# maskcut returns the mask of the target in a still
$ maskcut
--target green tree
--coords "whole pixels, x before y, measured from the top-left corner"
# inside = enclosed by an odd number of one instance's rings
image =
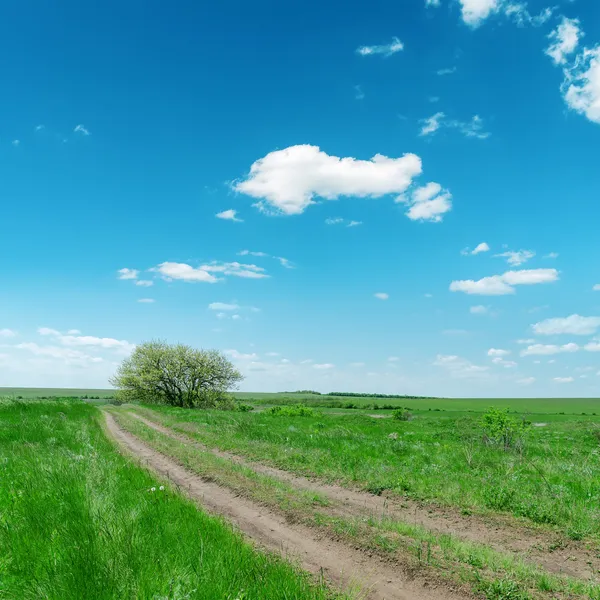
[[[243,378],[230,361],[218,350],[198,350],[183,344],[171,345],[161,341],[152,341],[139,344],[130,356],[123,361],[109,382],[118,389],[116,398],[124,402],[135,401],[176,406],[180,407],[221,408],[229,407],[232,402],[226,391],[236,387]]]

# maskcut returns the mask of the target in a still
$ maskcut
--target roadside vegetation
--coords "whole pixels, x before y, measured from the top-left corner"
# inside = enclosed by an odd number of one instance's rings
[[[333,597],[326,589],[317,585],[304,573],[277,557],[256,551],[220,519],[207,515],[172,489],[121,455],[103,433],[98,408],[77,401],[33,402],[6,401],[0,404],[0,598],[19,600],[137,599],[168,600],[236,600],[293,598],[319,600]]]

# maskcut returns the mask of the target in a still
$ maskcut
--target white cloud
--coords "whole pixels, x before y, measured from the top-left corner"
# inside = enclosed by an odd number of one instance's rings
[[[536,380],[536,378],[534,377],[526,377],[528,378],[524,378],[517,380],[517,383],[521,385],[529,385],[533,384]]]
[[[257,257],[269,257],[269,255],[268,254],[263,252],[257,251],[241,250],[243,251],[238,252],[239,257],[240,256],[244,256],[249,255]]]
[[[492,363],[494,364],[503,366],[505,368],[513,368],[517,367],[517,363],[514,361],[506,360],[501,357],[496,357],[492,359]]]
[[[156,270],[162,275],[167,278],[194,282],[201,282],[214,283],[220,280],[202,267],[195,268],[189,265],[184,263],[165,262],[158,265]]]
[[[510,354],[510,351],[503,349],[490,348],[487,353],[488,356],[493,357],[491,356],[498,357],[502,357],[507,355]]]
[[[504,14],[508,17],[513,19],[518,26],[531,25],[538,28],[549,20],[553,14],[554,8],[545,8],[537,15],[531,15],[527,9],[526,4],[515,3],[510,0],[508,3],[504,2],[503,7]]]
[[[388,362],[397,362],[401,359],[399,357],[395,356],[391,356],[387,358]]]
[[[565,80],[562,87],[566,104],[573,110],[584,115],[592,122],[600,123],[600,44],[591,49],[586,49],[577,57],[571,69],[565,70]]]
[[[235,360],[254,360],[258,359],[258,355],[255,353],[241,353],[235,349],[228,349],[223,352],[230,357]]]
[[[363,362],[354,362],[349,364],[349,366],[353,368],[361,368],[365,366],[365,363]]]
[[[13,146],[18,147],[20,144],[20,140],[16,139],[11,142]]]
[[[528,250],[520,250],[518,251],[506,251],[506,252],[494,255],[496,257],[506,258],[507,263],[512,266],[519,266],[523,264],[535,256],[535,252]]]
[[[544,259],[554,259],[558,258],[559,254],[555,252],[551,252],[546,255],[543,256]]]
[[[139,303],[154,303],[155,301],[154,299],[148,298],[143,298],[138,300]]]
[[[54,336],[60,336],[61,334],[60,332],[54,329],[45,327],[40,327],[42,328],[38,328],[38,333],[41,335],[45,336],[49,335]]]
[[[472,27],[477,27],[489,16],[498,10],[502,0],[459,0],[461,5],[462,17],[466,24]]]
[[[268,352],[264,354],[266,355],[264,356],[275,357],[280,356],[280,353],[276,352]]]
[[[17,344],[15,348],[28,351],[36,356],[40,356],[63,360],[68,364],[78,364],[83,365],[93,363],[103,362],[103,358],[91,356],[80,351],[58,346],[40,346],[34,342]]]
[[[67,334],[72,335],[80,335],[81,333],[81,331],[77,329],[71,329],[67,331]]]
[[[392,56],[394,54],[403,50],[405,45],[396,37],[394,37],[391,43],[382,45],[364,46],[359,47],[356,51],[360,56],[367,56],[380,54],[386,57]]]
[[[558,383],[570,383],[574,381],[574,378],[572,377],[556,377],[552,380]]]
[[[596,342],[590,342],[584,346],[584,350],[591,352],[600,352],[600,343]]]
[[[471,251],[468,247],[462,250],[461,249],[461,254],[464,255],[476,255],[484,252],[488,252],[490,249],[489,245],[485,242],[483,242],[479,244]]]
[[[137,279],[138,275],[139,275],[139,271],[135,269],[123,268],[119,270],[118,271],[118,278],[122,280],[126,280]]]
[[[234,185],[235,190],[259,199],[257,206],[268,212],[269,207],[277,213],[289,215],[300,214],[319,197],[329,200],[334,200],[344,196],[369,197],[379,197],[389,194],[402,194],[422,171],[421,159],[413,154],[406,154],[399,158],[390,158],[378,154],[369,160],[361,160],[350,157],[342,158],[328,155],[316,146],[298,145],[269,153],[254,163],[247,178]]]
[[[79,133],[85,136],[89,136],[90,134],[89,130],[81,124],[80,124],[75,127],[73,131],[76,133]]]
[[[164,262],[157,266],[154,270],[158,271],[166,280],[181,280],[191,282],[201,282],[214,283],[223,279],[217,277],[212,273],[219,273],[225,275],[247,278],[257,279],[269,277],[264,268],[251,264],[245,264],[236,262],[222,263],[215,262],[197,267],[193,267],[185,263]]]
[[[430,117],[423,119],[420,121],[423,125],[420,132],[419,136],[424,136],[429,135],[436,132],[441,126],[441,122],[445,115],[443,112],[438,112]]]
[[[231,304],[218,302],[214,302],[208,305],[209,310],[232,311],[239,310],[241,307],[237,304]]]
[[[476,379],[487,378],[489,375],[489,367],[475,365],[466,359],[455,355],[437,355],[436,359],[433,364],[446,370],[452,378],[465,379]]]
[[[483,278],[479,280],[466,280],[452,281],[450,285],[450,291],[460,291],[468,294],[483,295],[503,295],[514,294],[516,290],[514,286],[521,285],[532,285],[553,282],[558,279],[558,271],[555,269],[535,269],[531,270],[509,271],[501,275],[496,275]]]
[[[550,33],[548,37],[551,41],[551,45],[545,51],[548,56],[550,56],[556,65],[564,65],[567,61],[566,57],[574,52],[579,44],[580,38],[583,34],[580,29],[579,24],[579,20],[575,19],[570,19],[563,16],[561,22],[554,31]]]
[[[471,252],[472,255],[476,255],[480,253],[489,251],[490,249],[489,245],[487,243],[483,242],[479,244],[478,244],[475,249]]]
[[[595,284],[592,289],[594,291],[600,291],[600,284]]]
[[[293,269],[295,268],[294,264],[288,259],[283,257],[273,257],[280,262],[281,266],[285,267],[283,268]]]
[[[216,214],[215,216],[220,219],[227,220],[229,220],[237,222],[243,222],[243,220],[236,217],[237,211],[232,209],[229,209]]]
[[[445,113],[439,112],[430,117],[421,120],[422,126],[419,135],[424,136],[433,134],[443,127],[451,129],[455,129],[467,137],[482,139],[488,138],[491,134],[485,131],[484,132],[483,119],[477,115],[473,116],[471,120],[466,122],[458,120],[452,119],[445,120]]]
[[[137,286],[146,287],[150,287],[154,285],[153,281],[149,280],[139,280],[135,282],[136,287]]]
[[[535,343],[535,339],[520,339],[516,341],[517,344],[524,345],[530,345]]]
[[[377,293],[375,293],[374,296],[375,297],[381,300],[385,300],[389,299],[389,294],[381,292]]]
[[[13,330],[6,328],[2,328],[4,329],[0,329],[0,338],[12,338],[17,336],[17,332]]]
[[[457,70],[457,66],[450,68],[443,68],[436,71],[437,75],[443,76],[455,73]]]
[[[551,355],[561,353],[571,353],[579,351],[579,346],[574,343],[568,343],[561,346],[557,345],[550,345],[536,344],[528,346],[528,347],[520,352],[520,356],[541,355]]]
[[[442,190],[439,183],[431,182],[423,186],[415,189],[410,196],[402,195],[396,200],[410,204],[406,214],[411,220],[419,220],[435,222],[441,222],[444,214],[452,209],[452,196],[448,190]]]
[[[483,315],[489,313],[489,307],[482,305],[477,305],[475,306],[471,306],[469,310],[471,314]]]
[[[33,129],[37,132],[42,130],[45,129],[45,126],[42,124],[38,125]]]
[[[428,7],[439,7],[440,5],[440,0],[425,0],[425,5]]]
[[[363,90],[361,85],[355,85],[354,87],[355,95],[355,99],[358,100],[362,100],[365,98],[365,94]]]
[[[231,319],[234,320],[240,320],[242,318],[239,314],[235,314],[231,316]]]
[[[363,223],[360,221],[356,221],[352,220],[348,221],[343,218],[338,217],[334,218],[328,218],[324,220],[327,225],[343,225],[346,227],[355,227],[360,225]]]
[[[319,364],[316,364],[312,365],[313,368],[319,370],[327,370],[332,369],[336,366],[335,365],[328,363],[323,363]]]
[[[551,318],[532,325],[532,328],[535,333],[541,335],[558,335],[562,334],[585,335],[593,335],[600,327],[600,317],[593,316],[591,317],[586,317],[575,314],[565,318]]]

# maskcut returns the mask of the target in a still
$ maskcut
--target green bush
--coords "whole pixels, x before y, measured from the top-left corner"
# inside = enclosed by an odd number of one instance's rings
[[[495,408],[491,408],[488,412],[483,415],[482,422],[484,442],[490,445],[497,445],[502,447],[506,450],[515,448],[519,450],[523,450],[525,434],[532,424],[524,419],[518,420],[508,414],[508,409],[503,410]]]
[[[408,410],[401,408],[393,411],[392,416],[393,420],[405,421],[409,421],[412,417],[412,415]]]
[[[237,410],[240,412],[250,412],[254,410],[254,406],[247,404],[238,404],[237,406]]]
[[[271,407],[267,412],[272,415],[283,416],[288,416],[292,417],[297,416],[307,416],[311,417],[315,415],[315,411],[311,408],[301,404],[299,404],[292,406],[277,406]]]

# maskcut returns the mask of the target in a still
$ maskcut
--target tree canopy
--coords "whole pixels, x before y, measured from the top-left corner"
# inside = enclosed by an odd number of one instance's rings
[[[223,353],[216,350],[199,350],[183,344],[170,345],[162,341],[152,341],[139,344],[130,356],[123,361],[110,381],[112,385],[118,389],[117,398],[122,401],[137,401],[183,407],[194,407],[207,408],[222,407],[231,401],[226,392],[234,387],[244,378]]]

